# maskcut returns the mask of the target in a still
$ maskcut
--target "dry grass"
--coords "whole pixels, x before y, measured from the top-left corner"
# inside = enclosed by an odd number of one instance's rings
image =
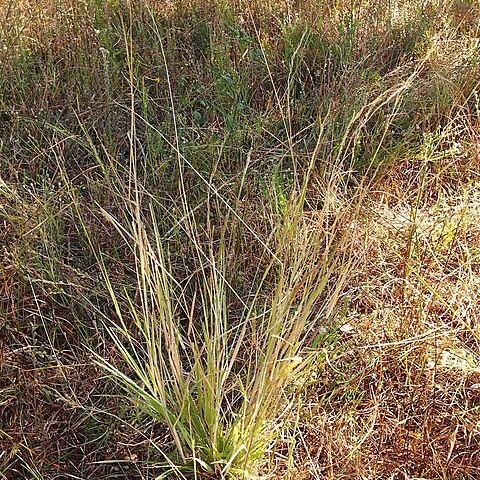
[[[294,455],[298,478],[354,478],[425,479],[478,478],[480,471],[479,397],[480,393],[479,318],[479,219],[478,146],[470,150],[448,157],[445,164],[457,166],[466,157],[470,167],[462,174],[457,169],[454,184],[447,174],[442,181],[435,165],[418,182],[410,183],[419,173],[418,163],[414,161],[404,164],[401,172],[396,165],[379,185],[363,227],[368,240],[366,249],[358,246],[363,261],[347,292],[350,307],[336,336],[335,347],[325,347],[320,365],[303,400]]]
[[[137,220],[154,217],[159,241],[176,287],[172,291],[181,320],[192,323],[200,309],[198,289],[208,277],[203,252],[218,262],[224,248],[223,272],[230,286],[215,293],[223,303],[222,322],[240,325],[246,304],[268,313],[276,289],[271,248],[281,246],[286,275],[296,287],[287,296],[293,318],[302,318],[285,358],[300,354],[309,361],[295,375],[261,391],[280,402],[280,411],[270,404],[261,430],[277,434],[275,443],[266,442],[259,468],[266,478],[317,479],[480,479],[480,306],[480,143],[478,1],[462,2],[378,1],[328,1],[320,6],[307,2],[125,2],[0,0],[0,395],[0,479],[152,479],[160,475],[165,452],[172,453],[174,429],[133,407],[125,394],[95,363],[94,351],[122,373],[135,374],[105,326],[122,312],[140,312],[150,301],[140,293],[135,253],[120,226],[135,223],[126,207],[136,195]],[[319,299],[299,313],[292,307],[310,294],[294,271],[313,267],[320,250],[334,247],[340,238],[348,238],[347,274],[332,273]],[[251,360],[262,339],[252,328],[235,354],[239,362]],[[274,367],[251,364],[251,384]],[[229,396],[217,405],[234,416],[241,412]],[[302,185],[308,186],[303,200],[293,208]],[[194,337],[195,353],[201,355],[201,341]],[[300,266],[298,252],[311,252]]]

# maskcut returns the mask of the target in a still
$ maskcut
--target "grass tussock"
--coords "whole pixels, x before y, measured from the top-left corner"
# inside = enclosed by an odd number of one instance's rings
[[[479,6],[477,2],[365,1],[290,2],[22,1],[0,0],[0,478],[75,478],[208,478],[375,479],[379,478],[472,479],[479,477],[479,223]]]

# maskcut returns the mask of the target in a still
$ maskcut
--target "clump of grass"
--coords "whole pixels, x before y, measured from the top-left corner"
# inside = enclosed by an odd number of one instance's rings
[[[145,196],[152,199],[147,186],[139,181],[138,168],[142,159],[135,136],[139,115],[135,112],[134,73],[130,56],[131,107],[131,140],[127,184],[116,171],[116,161],[110,160],[110,176],[120,182],[118,190],[124,192],[122,220],[104,210],[104,215],[121,236],[133,259],[135,274],[135,294],[117,291],[100,251],[97,258],[118,319],[105,327],[130,372],[125,371],[107,359],[97,356],[98,361],[123,388],[136,407],[142,410],[152,419],[166,425],[175,447],[172,452],[163,452],[167,476],[174,472],[181,476],[253,477],[257,463],[266,452],[275,434],[275,421],[279,409],[285,409],[291,374],[307,363],[301,356],[305,338],[320,318],[329,318],[335,307],[350,269],[354,230],[345,228],[350,216],[359,209],[365,185],[357,179],[358,196],[353,195],[351,170],[356,166],[351,144],[360,136],[366,123],[384,106],[401,95],[410,86],[411,80],[387,90],[352,113],[345,122],[339,146],[326,159],[320,181],[325,189],[316,199],[317,209],[306,216],[308,186],[322,148],[324,124],[320,124],[317,142],[306,166],[296,160],[292,137],[288,141],[293,166],[288,198],[282,192],[283,200],[268,220],[272,229],[269,241],[260,238],[216,188],[182,152],[176,109],[165,53],[162,48],[174,124],[175,140],[170,143],[156,127],[143,118],[155,134],[165,139],[177,158],[182,215],[176,226],[196,267],[186,281],[177,277],[168,248],[168,240],[153,203],[145,209]],[[237,234],[250,234],[259,246],[262,259],[246,299],[237,289],[227,260],[237,253],[230,242],[232,220],[240,229]],[[223,214],[223,223],[206,221],[202,228],[196,223],[184,180],[191,172],[207,187],[208,204],[217,204]],[[289,114],[282,112],[284,128],[291,135]],[[238,303],[235,315],[228,306],[232,298]],[[248,162],[241,178],[249,176]],[[132,53],[130,42],[127,47],[129,57]]]
[[[134,404],[154,420],[166,424],[175,446],[174,452],[164,452],[167,474],[174,472],[183,475],[251,478],[274,436],[277,412],[288,405],[286,394],[292,374],[309,362],[301,357],[304,337],[315,324],[314,315],[329,316],[333,310],[350,267],[349,252],[350,239],[341,233],[341,218],[329,223],[326,209],[309,220],[302,215],[306,189],[304,184],[301,189],[290,196],[288,206],[276,227],[274,239],[270,244],[262,243],[265,257],[269,257],[264,270],[258,270],[255,285],[247,298],[241,298],[232,286],[226,263],[230,255],[228,237],[230,214],[226,218],[218,239],[202,240],[208,232],[199,232],[186,205],[186,220],[182,226],[187,242],[191,243],[198,267],[187,282],[176,278],[171,263],[166,239],[160,232],[158,221],[153,209],[146,215],[135,201],[125,203],[127,224],[105,212],[107,218],[122,236],[134,258],[136,283],[135,294],[119,293],[113,284],[100,252],[98,257],[105,281],[115,308],[117,320],[107,325],[107,329],[128,370],[98,356],[99,363],[118,381]],[[228,302],[233,296],[241,306],[235,316],[229,311]],[[334,276],[337,282],[333,288],[328,284]]]

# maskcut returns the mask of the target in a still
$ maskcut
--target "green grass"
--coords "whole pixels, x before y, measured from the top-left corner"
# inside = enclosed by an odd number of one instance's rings
[[[271,3],[110,1],[15,2],[0,0],[0,419],[0,478],[294,478],[476,478],[478,474],[478,246],[479,125],[478,2],[393,2]]]

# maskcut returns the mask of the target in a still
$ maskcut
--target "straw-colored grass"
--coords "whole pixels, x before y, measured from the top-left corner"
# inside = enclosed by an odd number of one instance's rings
[[[478,1],[405,1],[245,2],[69,1],[0,0],[0,453],[0,479],[157,478],[473,479],[479,477],[478,341],[479,247],[478,217],[480,109]]]

